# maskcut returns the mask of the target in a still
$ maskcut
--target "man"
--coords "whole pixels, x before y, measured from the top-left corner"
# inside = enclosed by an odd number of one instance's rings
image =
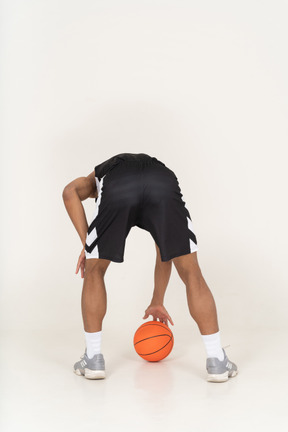
[[[175,325],[163,304],[165,292],[169,281],[173,261],[179,275],[186,287],[187,298],[190,314],[197,323],[205,346],[207,357],[206,362],[207,380],[213,382],[223,382],[237,374],[237,366],[228,359],[224,350],[221,346],[216,307],[213,296],[202,275],[197,258],[197,242],[190,215],[183,200],[177,177],[173,171],[155,157],[142,153],[123,153],[114,156],[96,166],[88,176],[77,178],[66,186],[63,191],[63,199],[68,213],[81,239],[83,246],[76,268],[76,274],[81,268],[81,277],[84,278],[81,303],[86,343],[85,353],[73,368],[75,373],[91,379],[105,378],[105,363],[101,350],[102,322],[106,313],[107,301],[104,275],[111,261],[119,263],[123,262],[125,242],[130,229],[135,226],[150,232],[155,242],[156,252],[155,277],[155,286],[151,302],[145,312],[144,319],[151,315],[154,319],[167,324]],[[92,223],[88,226],[82,202],[88,198],[95,198],[96,205]]]

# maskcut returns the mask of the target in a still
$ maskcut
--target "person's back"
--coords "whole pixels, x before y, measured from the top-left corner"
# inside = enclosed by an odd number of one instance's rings
[[[157,160],[157,158],[144,153],[122,153],[113,156],[101,163],[97,165],[94,169],[95,175],[98,179],[100,181],[102,177],[115,167],[117,165],[122,162],[131,162],[129,163],[138,162],[143,163],[148,162],[148,163],[152,160],[158,161],[159,162],[159,163],[164,165],[163,163]]]

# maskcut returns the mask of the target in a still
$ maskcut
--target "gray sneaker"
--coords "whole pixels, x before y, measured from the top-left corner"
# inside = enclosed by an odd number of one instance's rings
[[[238,370],[236,364],[230,361],[227,356],[224,349],[222,348],[224,355],[224,359],[221,361],[216,357],[206,359],[206,368],[208,373],[207,377],[207,381],[214,382],[222,382],[226,381],[231,377],[237,376]]]
[[[105,372],[105,363],[104,358],[102,353],[95,354],[92,359],[88,358],[87,353],[87,349],[86,347],[84,355],[80,356],[81,360],[74,364],[73,371],[79,376],[83,375],[89,379],[102,379],[106,377]]]

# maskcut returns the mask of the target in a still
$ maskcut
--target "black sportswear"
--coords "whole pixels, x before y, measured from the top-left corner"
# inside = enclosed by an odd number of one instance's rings
[[[175,257],[198,251],[197,241],[189,212],[185,205],[177,178],[173,171],[155,157],[142,153],[123,153],[114,156],[96,166],[94,170],[98,195],[96,199],[96,206],[92,220],[88,228],[85,247],[85,253],[86,259],[99,258],[106,259],[116,262],[123,262],[126,237],[134,225],[149,232],[160,249],[162,261],[168,261]]]

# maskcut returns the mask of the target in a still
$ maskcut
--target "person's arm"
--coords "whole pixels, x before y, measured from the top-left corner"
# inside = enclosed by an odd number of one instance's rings
[[[76,179],[71,182],[65,187],[63,191],[62,196],[66,209],[71,220],[74,226],[80,237],[83,247],[85,247],[86,238],[88,227],[88,225],[82,201],[88,198],[96,198],[97,194],[94,171],[86,177],[80,177]]]
[[[164,296],[167,288],[171,273],[172,267],[172,260],[167,262],[162,262],[159,249],[156,243],[155,244],[157,253],[155,266],[154,273],[154,290],[151,302],[151,304],[164,304]]]
[[[164,302],[164,297],[168,283],[170,278],[172,266],[172,260],[165,262],[161,262],[160,252],[158,247],[156,243],[155,244],[157,253],[155,266],[154,277],[154,290],[151,302],[145,312],[143,319],[147,319],[149,315],[152,315],[155,322],[158,318],[162,322],[168,325],[168,320],[173,325],[174,325],[173,321],[163,304]]]

